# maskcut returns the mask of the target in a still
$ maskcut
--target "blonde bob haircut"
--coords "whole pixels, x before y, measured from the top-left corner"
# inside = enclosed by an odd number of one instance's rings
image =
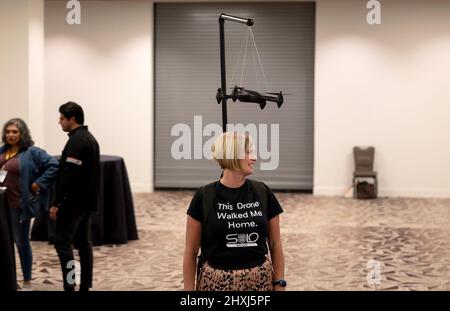
[[[225,132],[218,136],[211,148],[212,154],[213,159],[216,160],[222,169],[227,169],[231,170],[240,171],[243,169],[240,159],[245,159],[246,154],[256,159],[253,142],[251,138],[248,134],[239,133],[235,131]]]

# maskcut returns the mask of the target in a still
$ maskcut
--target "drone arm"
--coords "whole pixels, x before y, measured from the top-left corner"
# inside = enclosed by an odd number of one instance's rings
[[[280,108],[282,105],[284,100],[282,96],[283,95],[280,95],[276,97],[270,96],[264,96],[264,98],[268,101],[277,103],[278,108]]]
[[[277,102],[277,98],[270,96],[264,96],[264,99],[268,101],[275,102]]]

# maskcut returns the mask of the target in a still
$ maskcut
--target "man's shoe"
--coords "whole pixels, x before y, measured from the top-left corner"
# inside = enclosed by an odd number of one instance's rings
[[[32,291],[31,281],[29,280],[27,281],[23,281],[22,289],[20,290],[25,291]]]

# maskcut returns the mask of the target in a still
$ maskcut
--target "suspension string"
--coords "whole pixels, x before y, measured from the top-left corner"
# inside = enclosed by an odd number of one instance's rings
[[[252,54],[253,64],[255,70],[256,86],[256,91],[260,92],[260,85],[259,80],[258,69],[256,60],[255,55],[255,50],[252,50]]]
[[[243,61],[241,72],[241,76],[239,86],[242,86],[243,74],[245,66],[246,58],[248,43],[248,37],[245,44],[245,47]],[[251,32],[251,27],[250,26],[248,27],[250,34]]]
[[[269,87],[266,76],[264,72],[261,60],[256,44],[252,29],[250,27],[250,32],[252,39],[253,44],[256,52],[257,54],[258,59],[261,70],[266,86],[266,91],[269,92]]]
[[[247,40],[248,42],[249,31],[250,27],[248,27],[245,33],[244,38],[241,44],[240,50],[234,66],[233,69],[231,80],[229,85],[232,87],[234,87],[234,79],[237,66],[240,60],[241,55],[244,48],[244,44]],[[226,93],[226,90],[224,90],[222,91]]]

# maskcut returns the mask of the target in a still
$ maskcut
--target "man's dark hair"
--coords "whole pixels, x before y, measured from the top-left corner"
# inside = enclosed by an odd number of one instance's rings
[[[71,101],[68,102],[60,106],[59,111],[66,119],[71,119],[69,118],[74,117],[76,122],[81,125],[85,124],[84,123],[84,113],[82,107],[76,103]]]

